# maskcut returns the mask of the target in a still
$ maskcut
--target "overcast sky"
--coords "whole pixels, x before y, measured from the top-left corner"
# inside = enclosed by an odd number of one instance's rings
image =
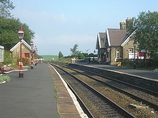
[[[79,44],[78,50],[84,52],[93,53],[95,49],[97,36],[98,32],[105,32],[107,28],[119,28],[119,22],[124,21],[127,17],[131,18],[132,17],[137,17],[141,11],[158,11],[158,0],[11,0],[16,7],[11,12],[15,18],[19,18],[21,22],[27,24],[31,30],[35,32],[35,37],[33,40],[34,44],[37,46],[39,55],[58,55],[59,51],[61,51],[65,57],[66,56],[71,54],[70,50],[75,44]]]

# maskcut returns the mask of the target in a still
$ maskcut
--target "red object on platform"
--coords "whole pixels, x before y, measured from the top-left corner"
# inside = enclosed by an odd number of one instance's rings
[[[139,53],[138,56],[143,57],[145,56],[145,53]]]

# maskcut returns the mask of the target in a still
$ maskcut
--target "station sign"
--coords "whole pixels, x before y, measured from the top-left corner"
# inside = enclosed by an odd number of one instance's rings
[[[4,62],[4,46],[1,46],[0,44],[0,62]]]
[[[135,59],[133,58],[137,59],[138,54],[136,53],[129,53],[129,59]]]

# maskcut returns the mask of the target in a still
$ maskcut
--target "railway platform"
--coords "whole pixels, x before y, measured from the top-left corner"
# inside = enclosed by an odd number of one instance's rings
[[[40,63],[33,69],[28,69],[30,70],[24,72],[24,76],[25,77],[21,78],[18,77],[19,73],[17,72],[13,72],[6,74],[10,76],[11,80],[10,82],[3,84],[0,85],[0,116],[3,118],[72,118],[70,117],[76,118],[80,118],[80,116],[72,99],[68,93],[67,89],[64,86],[62,82],[54,71],[52,71],[52,70],[48,64],[44,63]],[[55,85],[53,78],[55,78]]]
[[[105,69],[112,70],[117,72],[118,71],[119,72],[126,73],[141,77],[153,80],[158,81],[158,71],[151,70],[141,69],[135,69],[127,67],[119,67],[114,65],[110,65],[98,64],[89,64],[81,63],[78,65],[82,65],[92,67]]]

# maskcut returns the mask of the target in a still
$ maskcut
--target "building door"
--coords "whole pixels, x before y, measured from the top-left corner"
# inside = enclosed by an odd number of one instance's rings
[[[30,57],[30,53],[25,53],[25,57],[31,58]]]

